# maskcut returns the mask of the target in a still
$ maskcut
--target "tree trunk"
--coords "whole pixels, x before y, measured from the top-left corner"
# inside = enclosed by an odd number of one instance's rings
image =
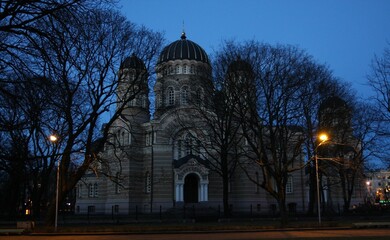
[[[286,207],[286,203],[285,196],[281,196],[280,194],[279,198],[280,197],[278,202],[280,213],[280,227],[282,228],[286,227],[286,226],[288,222],[288,213]]]
[[[223,173],[223,201],[224,217],[230,217],[230,213],[229,198],[229,182],[228,173],[226,172],[227,173]]]
[[[309,203],[307,213],[310,216],[314,215],[314,211],[316,196],[316,182],[315,169],[312,167],[311,167],[309,175],[310,179],[309,183],[310,185],[309,198]]]

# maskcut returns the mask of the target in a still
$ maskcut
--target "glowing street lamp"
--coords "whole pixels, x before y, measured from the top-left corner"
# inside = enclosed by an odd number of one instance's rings
[[[318,137],[321,141],[319,145],[321,145],[321,144],[329,139],[328,135],[324,133],[321,133]]]
[[[317,151],[318,147],[325,143],[329,139],[327,134],[323,133],[321,133],[318,137],[318,138],[321,142],[317,145],[314,151],[315,155],[316,172],[316,176],[317,194],[317,198],[318,216],[318,224],[321,225],[321,215],[320,198],[319,179],[318,173],[319,175],[318,164],[318,158]]]
[[[58,208],[59,190],[59,175],[60,163],[58,163],[57,166],[56,183],[56,191],[55,214],[55,232],[57,232],[58,218]],[[58,137],[57,136],[52,134],[52,135],[49,136],[49,140],[53,143],[56,143],[58,141]]]
[[[54,143],[58,140],[58,137],[55,135],[50,135],[49,138],[50,141]]]

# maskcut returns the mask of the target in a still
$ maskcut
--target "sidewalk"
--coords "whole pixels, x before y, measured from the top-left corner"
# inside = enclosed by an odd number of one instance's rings
[[[25,234],[38,235],[74,235],[97,234],[126,234],[155,233],[175,233],[216,232],[238,232],[261,231],[280,231],[324,229],[340,229],[363,228],[386,228],[390,227],[390,223],[384,219],[356,219],[340,218],[329,220],[324,220],[320,227],[315,218],[308,218],[306,219],[290,219],[290,222],[283,228],[280,227],[279,219],[221,219],[220,221],[202,222],[196,222],[188,220],[181,222],[166,222],[159,221],[131,223],[88,223],[83,224],[67,222],[67,224],[58,224],[58,232],[54,232],[54,227],[47,227],[42,224],[37,224],[35,228]],[[9,227],[1,229],[0,225],[0,235],[22,234],[23,229],[14,229]]]
[[[329,221],[325,222],[319,227],[317,222],[309,221],[295,221],[293,220],[283,228],[280,227],[280,223],[278,219],[254,220],[249,219],[243,220],[231,219],[227,219],[223,221],[213,222],[194,222],[190,221],[182,222],[149,222],[114,224],[101,224],[95,225],[91,224],[75,225],[58,225],[58,234],[85,234],[92,233],[96,234],[113,233],[173,233],[196,232],[224,232],[229,231],[233,232],[250,231],[269,231],[315,229],[329,229],[352,228],[353,226],[351,222],[336,221]],[[39,226],[33,230],[33,234],[54,233],[53,228]]]

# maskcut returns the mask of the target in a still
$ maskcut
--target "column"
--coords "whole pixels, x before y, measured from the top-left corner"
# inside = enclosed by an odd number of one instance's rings
[[[176,191],[175,198],[176,202],[182,202],[183,200],[183,184],[176,184]]]
[[[204,201],[208,201],[208,185],[206,182],[204,189]]]
[[[201,184],[200,195],[200,201],[208,201],[208,185],[207,183],[203,183]]]

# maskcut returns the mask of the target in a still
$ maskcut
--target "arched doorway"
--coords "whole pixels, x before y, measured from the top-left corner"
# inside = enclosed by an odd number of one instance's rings
[[[184,202],[187,203],[197,203],[198,201],[198,193],[199,179],[197,175],[193,173],[190,174],[189,174],[185,177],[184,186]]]

